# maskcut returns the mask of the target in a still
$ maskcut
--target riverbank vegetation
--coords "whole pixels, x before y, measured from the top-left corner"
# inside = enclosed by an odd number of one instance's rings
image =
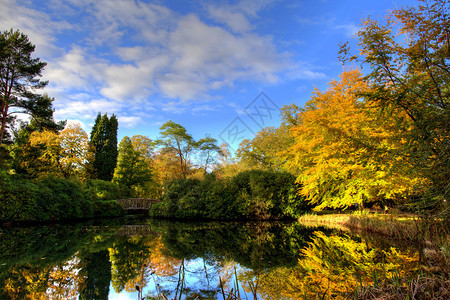
[[[152,206],[151,215],[159,217],[193,219],[230,219],[234,220],[257,219],[263,220],[268,219],[294,219],[312,208],[297,193],[298,188],[293,175],[285,172],[278,172],[258,170],[251,170],[242,172],[231,178],[220,180],[211,175],[202,180],[194,179],[182,179],[172,182],[162,198],[162,202]]]
[[[32,57],[34,46],[23,33],[11,30],[0,33],[2,61],[0,160],[2,187],[2,221],[60,219],[108,214],[115,206],[104,201],[130,197],[162,199],[151,211],[153,217],[229,219],[248,218],[262,219],[295,217],[307,210],[362,208],[366,206],[396,207],[448,225],[450,220],[449,199],[449,106],[450,57],[448,20],[449,14],[445,1],[436,0],[413,8],[400,8],[389,13],[387,23],[369,18],[363,23],[356,37],[361,51],[355,56],[347,43],[341,46],[341,60],[346,66],[337,80],[332,80],[325,91],[316,90],[304,106],[300,107],[294,103],[281,108],[282,121],[279,127],[261,129],[252,140],[243,140],[234,157],[225,145],[218,145],[214,138],[207,136],[197,140],[180,124],[169,120],[161,126],[159,137],[153,139],[143,136],[124,137],[118,146],[117,133],[119,124],[116,116],[99,113],[89,136],[79,125],[54,122],[52,104],[54,99],[36,92],[48,84],[39,79],[46,63]],[[15,117],[20,112],[32,116],[28,122]],[[62,211],[69,208],[66,217]]]

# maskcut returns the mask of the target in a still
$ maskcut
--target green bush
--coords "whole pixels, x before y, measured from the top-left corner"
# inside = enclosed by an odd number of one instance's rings
[[[120,205],[114,200],[101,200],[97,201],[94,201],[93,205],[94,209],[94,214],[95,218],[115,217],[119,217],[124,215],[124,211]]]
[[[47,177],[37,180],[31,180],[15,175],[9,175],[4,171],[0,171],[0,220],[5,221],[39,221],[60,220],[84,218],[91,218],[94,214],[91,197],[83,191],[82,187],[78,183],[65,179],[52,176]]]
[[[66,219],[89,218],[93,217],[93,209],[90,197],[83,192],[81,185],[73,181],[61,178],[57,178],[53,176],[48,176],[38,182],[39,186],[52,192],[53,197],[49,199],[45,199],[45,197],[41,197],[41,201],[45,201],[47,205],[52,205],[55,207],[56,219]]]
[[[92,196],[94,200],[113,200],[118,199],[127,198],[129,194],[129,190],[116,184],[112,182],[96,179],[92,180],[87,180],[84,184],[84,188],[86,193],[88,193]]]
[[[150,215],[157,217],[184,218],[235,219],[272,219],[297,218],[305,211],[310,210],[309,206],[297,193],[298,188],[294,176],[288,173],[256,170],[242,172],[229,180],[216,180],[214,176],[208,175],[202,181],[193,179],[177,180],[171,183],[162,198],[162,202],[152,207]]]

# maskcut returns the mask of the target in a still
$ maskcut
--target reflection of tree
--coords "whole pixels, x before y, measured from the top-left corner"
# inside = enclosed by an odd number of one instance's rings
[[[259,291],[264,298],[314,298],[333,295],[335,297],[351,292],[359,286],[371,286],[380,280],[406,276],[418,268],[418,255],[400,251],[392,248],[387,251],[376,249],[370,249],[366,243],[356,242],[348,237],[328,236],[321,232],[316,232],[312,242],[302,250],[304,257],[300,259],[297,267],[293,269],[282,268],[263,274],[261,278]]]
[[[12,299],[46,299],[50,298],[65,299],[76,299],[79,284],[82,283],[78,273],[79,269],[79,261],[77,257],[73,258],[60,264],[54,265],[39,266],[25,265],[11,268],[9,272],[9,278],[5,279],[3,293]]]
[[[135,291],[136,283],[147,280],[145,274],[141,274],[145,258],[147,258],[150,252],[147,246],[148,238],[146,237],[130,237],[114,244],[112,248],[109,248],[110,259],[112,263],[111,271],[112,279],[112,284],[116,292],[120,293],[125,287],[127,291],[131,292]],[[148,272],[148,269],[144,269],[145,272]]]
[[[25,265],[21,267],[14,267],[9,270],[9,276],[3,283],[3,292],[5,297],[13,299],[28,299],[26,298],[44,299],[46,288],[47,290],[50,267],[43,268],[35,267],[31,265]]]
[[[178,267],[181,262],[181,260],[162,254],[165,250],[165,247],[160,237],[152,241],[151,247],[151,251],[149,259],[149,264],[156,276],[163,276],[163,277],[176,275],[178,271]]]
[[[108,299],[110,280],[111,282],[111,264],[109,260],[109,255],[108,251],[104,250],[98,252],[89,254],[83,259],[83,263],[85,263],[85,266],[83,270],[85,274],[85,282],[84,286],[80,291],[79,300],[97,299],[99,300],[104,299]]]
[[[13,243],[21,253],[15,253],[5,245],[0,245],[0,258],[8,265],[0,267],[0,299],[47,299],[51,293],[52,297],[72,298],[78,291],[80,299],[107,299],[110,281],[116,291],[136,292],[136,285],[142,291],[145,286],[146,297],[161,297],[161,292],[168,298],[214,298],[220,288],[219,276],[227,293],[239,286],[250,294],[257,284],[258,294],[266,298],[303,298],[305,294],[309,300],[327,292],[326,299],[333,293],[340,294],[356,287],[356,283],[374,284],[374,276],[380,279],[405,276],[414,268],[418,257],[392,249],[385,251],[371,249],[369,245],[355,241],[347,237],[329,236],[307,229],[296,223],[289,224],[276,222],[264,223],[170,223],[151,221],[150,236],[114,236],[115,228],[99,232],[100,228],[85,230],[80,229],[69,231],[67,227],[62,227],[57,232],[36,230],[34,233],[28,230],[18,235],[23,240]],[[13,242],[13,238],[3,235],[1,240]],[[30,237],[37,232],[37,237]],[[39,249],[40,241],[44,244]],[[241,291],[241,299],[245,298]]]
[[[249,223],[245,224],[235,223],[208,223],[195,227],[188,224],[170,225],[162,237],[163,242],[166,246],[166,255],[178,258],[193,259],[199,257],[213,257],[220,260],[231,259],[246,267],[253,269],[268,269],[283,266],[294,266],[299,255],[299,249],[306,245],[312,230],[297,224],[285,224],[273,222],[275,223]]]

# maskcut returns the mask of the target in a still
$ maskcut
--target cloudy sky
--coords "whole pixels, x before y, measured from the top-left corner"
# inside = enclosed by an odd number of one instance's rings
[[[294,1],[272,0],[212,1],[201,0],[193,1],[172,0],[168,1],[134,0],[0,0],[0,27],[1,31],[13,28],[25,32],[36,46],[35,54],[48,64],[42,77],[50,82],[45,91],[54,98],[55,118],[80,122],[85,130],[89,131],[98,112],[116,114],[119,120],[119,138],[140,134],[157,139],[160,125],[169,120],[182,124],[197,139],[209,135],[235,148],[241,139],[249,137],[262,127],[279,124],[278,109],[287,104],[303,105],[309,98],[314,87],[324,89],[330,80],[336,78],[343,69],[337,58],[339,43],[351,40],[361,21],[370,15],[381,19],[387,10],[406,5],[417,5],[417,1],[397,0],[312,0]]]

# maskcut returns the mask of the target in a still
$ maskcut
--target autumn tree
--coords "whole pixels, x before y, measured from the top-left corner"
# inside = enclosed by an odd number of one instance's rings
[[[396,120],[391,118],[381,121],[377,118],[377,108],[366,101],[360,95],[368,92],[370,88],[366,82],[362,80],[362,76],[359,70],[351,70],[341,74],[340,81],[332,81],[328,90],[324,92],[316,90],[311,100],[307,102],[303,111],[300,116],[298,125],[291,128],[292,136],[295,142],[286,152],[288,158],[285,167],[290,170],[296,170],[298,174],[297,181],[302,184],[301,192],[311,203],[317,205],[316,209],[322,209],[327,207],[338,208],[344,208],[356,203],[361,205],[368,202],[389,199],[397,201],[405,198],[417,191],[415,187],[423,181],[421,177],[408,171],[408,165],[402,157],[397,155],[399,149],[402,145],[402,141],[396,139],[398,131]]]
[[[189,171],[189,164],[191,163],[189,159],[195,148],[196,144],[193,138],[182,125],[176,123],[170,120],[161,126],[160,131],[161,136],[157,143],[162,147],[161,151],[164,152],[173,152],[173,151],[177,154],[179,163],[179,168],[183,178],[186,178]]]
[[[90,135],[90,140],[93,147],[94,155],[93,168],[94,172],[93,176],[99,179],[110,181],[112,180],[117,161],[118,154],[117,143],[118,120],[114,114],[109,118],[106,114],[102,116],[100,112],[96,119]]]
[[[411,167],[411,171],[428,178],[431,184],[427,185],[429,194],[435,200],[430,204],[443,210],[448,209],[448,197],[450,189],[450,146],[449,142],[450,132],[450,115],[449,111],[450,85],[450,23],[449,4],[447,0],[431,0],[416,7],[396,9],[388,14],[384,23],[370,18],[366,20],[358,34],[360,54],[350,58],[360,60],[363,66],[368,68],[368,74],[365,78],[373,87],[365,95],[366,99],[387,113],[393,115],[400,111],[405,115],[403,120],[399,120],[399,127],[402,131],[400,138],[406,141],[399,152]],[[348,49],[344,46],[341,51],[348,54]]]
[[[177,179],[181,179],[182,175],[180,171],[179,158],[175,150],[176,149],[162,149],[156,151],[154,157],[153,166],[153,178],[152,182],[155,186],[154,191],[155,198],[160,198],[164,190],[166,183],[170,182]]]
[[[70,123],[59,135],[61,150],[61,165],[64,174],[66,178],[75,177],[81,179],[86,179],[91,171],[89,162],[93,160],[93,150],[91,145],[89,142],[89,138],[87,134],[77,122],[76,124]]]
[[[16,170],[19,173],[26,174],[30,177],[34,178],[43,177],[51,174],[59,177],[63,176],[61,165],[61,152],[60,139],[58,133],[50,130],[46,129],[42,131],[34,131],[26,138],[26,142],[22,144],[20,148],[15,150]]]

